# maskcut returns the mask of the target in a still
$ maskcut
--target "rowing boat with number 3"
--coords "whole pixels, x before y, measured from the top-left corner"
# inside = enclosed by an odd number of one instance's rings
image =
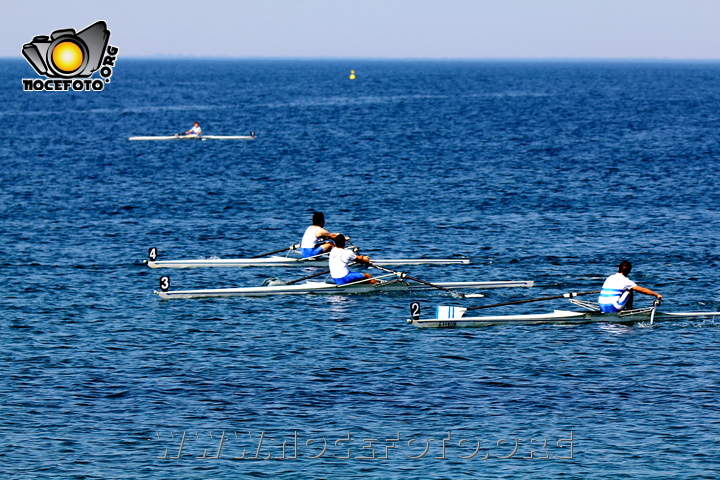
[[[534,282],[530,281],[495,281],[473,282],[439,282],[431,284],[407,281],[401,278],[387,280],[382,277],[374,277],[379,281],[373,284],[363,281],[356,282],[343,285],[321,281],[309,281],[297,284],[281,284],[253,287],[228,288],[178,291],[169,291],[170,285],[169,277],[163,276],[160,280],[160,291],[153,292],[164,299],[185,298],[201,298],[247,296],[291,295],[306,294],[360,294],[380,292],[385,292],[389,293],[415,291],[425,291],[440,287],[442,289],[483,289],[517,287],[532,287]]]

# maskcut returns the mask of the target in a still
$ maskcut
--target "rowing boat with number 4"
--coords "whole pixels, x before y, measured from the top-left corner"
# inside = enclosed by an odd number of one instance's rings
[[[252,140],[256,138],[256,135],[252,134],[250,135],[222,136],[218,135],[181,135],[159,136],[139,136],[129,137],[128,140],[133,141],[156,141],[179,140],[198,140],[202,141],[207,140]]]
[[[660,303],[658,300],[652,307],[634,309],[613,313],[604,313],[599,311],[596,303],[571,299],[577,294],[565,294],[573,304],[584,307],[588,311],[555,310],[551,313],[470,317],[463,316],[468,309],[460,307],[446,306],[438,306],[436,310],[436,318],[428,319],[420,319],[420,307],[417,302],[413,302],[410,307],[412,318],[406,321],[410,324],[420,328],[480,327],[498,325],[535,324],[580,324],[597,322],[626,323],[643,322],[648,321],[652,324],[656,320],[666,320],[696,318],[713,318],[720,317],[720,312],[661,312],[656,310]]]
[[[287,256],[272,256],[265,258],[244,258],[224,259],[220,258],[177,260],[157,260],[157,248],[153,247],[149,249],[147,260],[142,261],[151,268],[174,268],[178,269],[199,268],[238,267],[306,267],[311,266],[328,268],[328,253],[308,258],[301,258],[292,245]],[[466,265],[471,263],[470,258],[429,258],[409,259],[405,258],[393,259],[381,259],[373,260],[374,264],[381,266],[439,265]]]
[[[532,287],[534,282],[530,281],[495,281],[473,282],[438,282],[431,284],[406,281],[401,278],[387,280],[382,277],[374,277],[380,281],[373,284],[363,281],[356,282],[343,285],[321,281],[307,281],[306,283],[273,285],[254,287],[226,288],[197,290],[170,291],[169,277],[165,276],[160,279],[160,291],[153,292],[164,299],[183,298],[201,298],[247,296],[292,295],[305,294],[362,294],[380,292],[385,292],[389,293],[415,291],[425,291],[440,287],[447,289],[482,289],[516,287]]]
[[[224,259],[216,258],[212,259],[180,260],[159,261],[143,260],[151,268],[176,268],[180,269],[193,268],[226,267],[303,267],[312,266],[328,268],[328,257],[303,259],[303,258],[272,256],[274,257],[254,259],[250,258]],[[431,258],[429,259],[381,259],[373,260],[374,264],[385,266],[434,265],[470,264],[470,260],[466,258],[449,258],[445,259]]]

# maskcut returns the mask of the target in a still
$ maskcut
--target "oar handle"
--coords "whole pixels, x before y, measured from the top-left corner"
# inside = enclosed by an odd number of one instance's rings
[[[510,302],[501,303],[497,304],[474,307],[470,307],[465,310],[474,310],[495,307],[520,304],[526,303],[563,298],[573,298],[577,296],[587,295],[591,294],[600,293],[601,290],[592,290],[594,291],[580,292],[571,292],[560,295],[551,296],[538,298],[534,299],[529,299]]]

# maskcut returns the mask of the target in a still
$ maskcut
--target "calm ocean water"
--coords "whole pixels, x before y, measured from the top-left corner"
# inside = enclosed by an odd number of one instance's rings
[[[26,61],[0,60],[1,187],[0,194],[0,363],[1,367],[0,477],[17,479],[198,478],[717,478],[720,429],[720,325],[704,319],[645,325],[516,326],[422,331],[406,323],[409,302],[418,299],[427,315],[442,303],[470,306],[596,289],[623,258],[636,264],[631,279],[663,294],[665,311],[720,310],[718,279],[720,207],[720,64],[299,61],[137,61],[120,59],[104,92],[22,92],[21,79],[34,76]],[[164,259],[252,256],[298,242],[314,210],[324,211],[329,230],[343,232],[371,258],[469,255],[471,266],[403,268],[425,280],[535,280],[533,289],[487,290],[485,299],[457,300],[439,291],[419,295],[319,296],[162,301],[153,294],[163,270],[150,270],[140,262],[153,245]],[[169,271],[175,289],[260,285],[268,276],[294,280],[316,269],[245,269]],[[258,134],[250,142],[128,142],[128,136],[170,134],[187,130],[197,120],[208,135]],[[567,305],[558,301],[497,309],[497,314],[544,312]]]

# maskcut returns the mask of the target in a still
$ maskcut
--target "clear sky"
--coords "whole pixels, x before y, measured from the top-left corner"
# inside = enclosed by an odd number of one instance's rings
[[[20,57],[21,46],[37,35],[49,35],[53,30],[67,28],[82,29],[99,20],[106,21],[111,32],[110,44],[118,46],[122,57],[173,56],[211,57],[378,58],[483,59],[681,59],[720,60],[720,0],[173,0],[0,0],[0,57]]]

